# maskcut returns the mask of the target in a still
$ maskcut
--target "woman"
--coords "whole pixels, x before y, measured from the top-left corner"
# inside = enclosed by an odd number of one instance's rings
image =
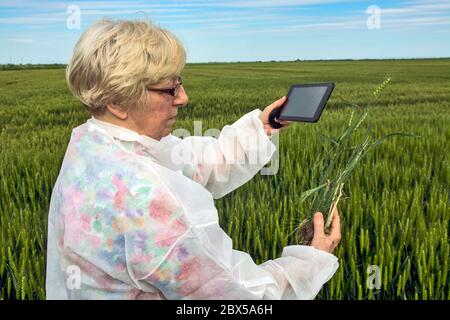
[[[70,89],[92,116],[87,122],[74,129],[51,197],[48,231],[48,254],[46,288],[49,299],[313,299],[324,283],[329,280],[338,267],[337,258],[331,253],[339,242],[340,230],[337,209],[330,236],[323,233],[323,214],[316,214],[314,239],[311,246],[289,246],[283,249],[282,257],[256,265],[248,254],[232,249],[232,241],[219,226],[213,198],[220,198],[248,181],[270,160],[275,148],[268,136],[274,133],[267,121],[270,111],[284,102],[284,97],[262,110],[255,109],[222,130],[219,137],[192,137],[181,139],[170,134],[179,108],[187,105],[188,99],[179,76],[185,64],[185,51],[174,35],[147,22],[127,21],[114,22],[104,18],[87,29],[76,44],[71,61],[67,68],[67,79]],[[256,151],[259,156],[255,162],[248,161]],[[279,122],[287,127],[289,122]]]

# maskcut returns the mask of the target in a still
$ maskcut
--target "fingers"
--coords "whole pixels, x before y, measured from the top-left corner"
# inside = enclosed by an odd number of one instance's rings
[[[270,105],[270,110],[271,110],[278,107],[282,106],[285,102],[286,100],[286,96],[283,96],[283,97],[277,100]]]
[[[277,104],[278,102],[281,106],[286,100],[286,96],[285,96],[281,97],[281,98],[277,100]]]
[[[330,233],[325,235],[323,214],[320,212],[316,212],[314,216],[313,222],[314,226],[314,235],[311,244],[313,247],[332,253],[339,243],[341,238],[339,212],[338,214],[337,206],[333,203],[333,215],[331,228]]]
[[[275,118],[275,122],[276,122],[282,125],[284,127],[279,128],[281,129],[285,129],[291,125],[292,123],[292,121],[284,120],[279,120]]]
[[[339,242],[341,238],[341,234],[340,219],[336,204],[335,206],[334,204],[333,213],[333,215],[331,227],[330,232],[330,236],[338,242]]]
[[[287,97],[285,96],[282,97],[271,104],[265,109],[270,113],[273,110],[277,108],[282,106],[286,101]],[[281,120],[275,118],[274,121],[284,126],[279,129],[284,129],[288,127],[292,122],[293,121]],[[278,132],[278,130],[274,132]]]
[[[283,127],[280,129],[284,129],[290,126],[291,124],[291,122],[289,121],[277,121],[276,119],[276,122],[280,123]]]
[[[313,224],[314,226],[314,238],[324,236],[324,221],[323,214],[320,212],[316,212],[314,216]]]
[[[276,118],[275,117],[275,121],[283,125],[288,125],[292,123],[292,121],[284,120],[280,120]]]

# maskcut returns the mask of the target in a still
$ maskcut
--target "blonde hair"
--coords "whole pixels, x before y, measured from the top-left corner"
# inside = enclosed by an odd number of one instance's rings
[[[185,50],[179,40],[170,32],[160,28],[147,21],[128,21],[120,20],[115,22],[108,18],[103,18],[88,28],[82,35],[74,47],[72,58],[66,69],[66,77],[70,90],[83,104],[88,112],[92,114],[103,114],[108,103],[113,103],[119,106],[122,111],[133,107],[142,112],[148,104],[149,95],[147,94],[146,87],[166,79],[179,75],[184,67],[186,58]]]

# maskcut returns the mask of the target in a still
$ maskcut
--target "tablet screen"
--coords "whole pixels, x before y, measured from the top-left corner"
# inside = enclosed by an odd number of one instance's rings
[[[288,119],[311,121],[316,121],[320,115],[331,93],[332,88],[335,84],[320,84],[314,85],[293,85],[289,93],[287,101],[280,114],[280,120]]]

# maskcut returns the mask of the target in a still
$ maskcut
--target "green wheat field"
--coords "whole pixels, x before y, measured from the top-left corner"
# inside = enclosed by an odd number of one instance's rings
[[[181,109],[174,129],[187,128],[194,135],[194,121],[203,121],[201,129],[221,128],[256,108],[261,109],[287,93],[291,84],[332,81],[337,85],[318,123],[294,123],[279,135],[279,172],[275,175],[257,175],[243,186],[215,202],[218,209],[221,226],[233,240],[234,249],[248,251],[258,264],[279,257],[284,246],[293,244],[290,234],[294,226],[305,214],[305,205],[297,200],[301,193],[316,186],[311,178],[311,167],[324,155],[324,146],[319,134],[336,137],[346,128],[352,110],[348,101],[364,106],[378,85],[388,76],[393,78],[376,102],[354,138],[356,143],[369,124],[374,139],[395,132],[416,134],[421,137],[393,137],[375,148],[363,159],[344,188],[345,197],[340,202],[339,207],[342,223],[342,240],[335,252],[340,261],[340,267],[334,276],[321,290],[316,299],[450,299],[449,255],[449,155],[450,127],[450,59],[424,60],[322,61],[268,62],[213,64],[188,64],[183,73],[183,83],[189,97],[189,104]],[[53,186],[57,177],[72,129],[90,118],[79,102],[71,95],[65,82],[64,68],[48,68],[13,70],[3,67],[0,73],[0,299],[45,299],[46,244],[48,207]],[[379,286],[371,288],[368,269],[372,264],[379,267]]]

